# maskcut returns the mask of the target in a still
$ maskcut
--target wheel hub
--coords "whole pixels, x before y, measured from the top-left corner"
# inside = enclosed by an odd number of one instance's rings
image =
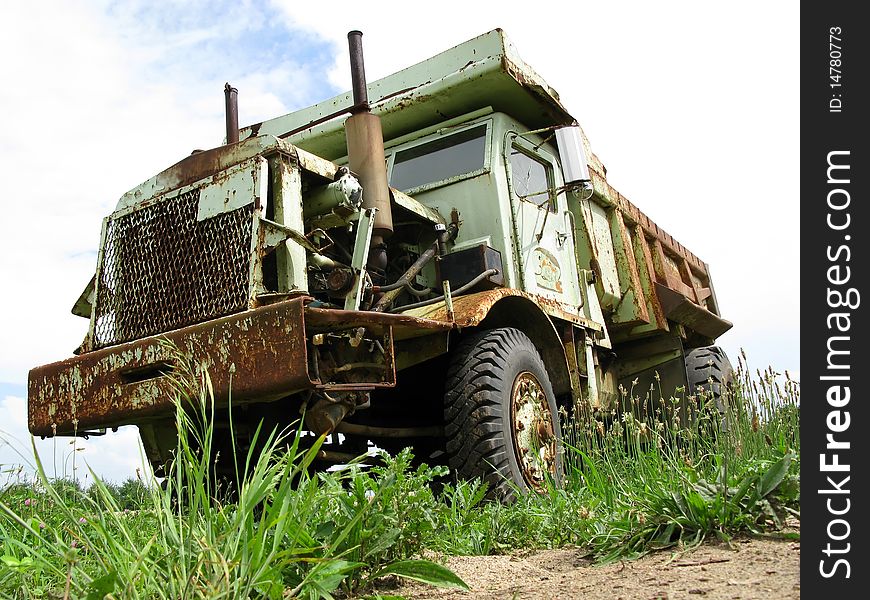
[[[519,464],[527,482],[539,491],[543,491],[547,472],[554,478],[556,474],[556,440],[551,412],[547,398],[539,381],[532,373],[526,371],[519,374],[514,382],[511,398],[511,407],[514,444]]]

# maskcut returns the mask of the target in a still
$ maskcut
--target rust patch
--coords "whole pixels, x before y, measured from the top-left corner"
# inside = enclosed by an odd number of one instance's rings
[[[298,391],[321,388],[330,390],[369,389],[395,386],[395,355],[392,339],[405,339],[449,331],[454,326],[451,322],[385,313],[324,309],[306,306],[312,298],[299,297],[159,335],[103,349],[30,370],[28,391],[30,431],[35,435],[71,434],[77,431],[141,422],[174,411],[175,390],[168,372],[178,367],[169,347],[161,340],[173,342],[184,355],[195,358],[196,364],[209,369],[217,404],[226,404],[232,387],[233,403],[275,400]],[[350,354],[354,361],[340,361],[336,365],[319,364],[325,375],[343,373],[335,380],[320,379],[318,368],[310,372],[312,360],[307,339],[319,333],[340,333],[361,327],[380,340],[378,364],[366,362],[365,353]]]
[[[167,372],[178,366],[169,348],[162,340],[173,342],[182,353],[195,359],[197,364],[209,369],[216,401],[223,404],[228,399],[231,385],[233,401],[260,400],[275,398],[316,385],[318,381],[309,376],[304,321],[303,302],[300,298],[151,337],[89,353],[31,370],[28,385],[29,429],[35,435],[70,434],[75,431],[133,423],[175,410],[173,400],[177,393]]]
[[[506,56],[501,56],[502,70],[509,75],[520,85],[534,95],[541,109],[545,111],[553,125],[572,125],[575,121],[562,104],[558,92],[544,83],[540,78],[530,67],[518,65]]]
[[[422,104],[427,102],[433,98],[434,96],[427,94],[420,94],[414,95],[413,93],[407,97],[397,101],[395,108],[390,110],[401,110],[417,104]]]
[[[451,330],[452,324],[445,319],[429,318],[420,318],[415,316],[368,311],[350,311],[319,308],[308,306],[304,309],[307,327],[310,333],[365,327],[374,333],[381,334],[387,326],[393,329],[394,339],[399,340],[428,335],[440,331]]]
[[[648,303],[657,327],[667,331],[668,327],[666,318],[655,290],[656,276],[654,268],[654,264],[649,244],[646,239],[643,228],[640,224],[636,224],[633,238],[636,245],[639,246],[639,258],[643,260],[637,260],[642,269],[641,277],[642,279],[642,292]]]
[[[162,197],[170,192],[209,177],[221,174],[225,170],[257,155],[266,156],[279,152],[295,158],[296,152],[295,147],[272,136],[251,137],[235,144],[217,147],[202,151],[196,151],[125,194],[121,199],[120,206],[142,206],[142,203],[156,196]]]
[[[664,312],[671,319],[686,326],[711,339],[715,339],[732,328],[732,323],[716,315],[705,308],[693,302],[684,295],[660,284],[656,284],[656,290],[661,301]]]
[[[535,304],[547,315],[580,325],[595,331],[602,331],[602,325],[593,322],[581,316],[559,301],[511,288],[497,288],[494,289],[453,298],[453,321],[458,328],[473,327],[479,325],[487,316],[494,305],[500,300],[507,297],[522,297]],[[447,314],[447,308],[443,301],[432,305],[411,311],[415,316],[423,319],[443,322],[450,321]]]
[[[633,305],[632,318],[614,323],[616,327],[650,323],[650,319],[644,294],[634,250],[631,234],[626,226],[621,211],[615,211],[613,228],[617,234],[614,239],[617,263],[621,272],[626,273],[630,282],[630,289],[633,293],[632,300]],[[625,300],[626,296],[622,297],[620,304]],[[614,310],[614,320],[617,314]]]

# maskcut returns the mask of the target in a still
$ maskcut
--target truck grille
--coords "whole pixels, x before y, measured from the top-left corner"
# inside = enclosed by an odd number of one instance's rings
[[[197,221],[199,190],[192,191],[109,220],[106,229],[102,260],[98,275],[93,338],[95,349],[164,332],[244,310],[248,306],[253,204],[203,220]]]

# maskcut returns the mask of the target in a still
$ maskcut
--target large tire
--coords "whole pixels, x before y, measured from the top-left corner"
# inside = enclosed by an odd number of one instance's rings
[[[453,352],[447,374],[444,406],[446,445],[450,469],[460,479],[480,478],[488,484],[490,497],[506,501],[514,500],[515,490],[545,492],[549,481],[560,485],[562,473],[561,433],[554,393],[544,364],[536,348],[524,333],[514,328],[501,328],[475,333],[465,338]]]
[[[688,388],[687,393],[691,395],[698,395],[706,399],[707,403],[712,402],[720,417],[720,421],[724,426],[725,406],[724,397],[733,380],[734,374],[733,368],[724,350],[717,346],[706,346],[692,349],[686,353],[685,358]]]

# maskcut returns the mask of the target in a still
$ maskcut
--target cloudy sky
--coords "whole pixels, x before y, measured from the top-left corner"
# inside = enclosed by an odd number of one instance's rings
[[[660,225],[710,265],[722,313],[736,325],[719,340],[734,360],[742,347],[753,369],[770,367],[799,376],[799,7],[794,2],[646,2],[498,3],[496,8],[451,1],[393,9],[386,3],[263,1],[43,1],[36,3],[1,3],[0,15],[0,174],[5,187],[0,218],[0,337],[0,465],[21,464],[15,448],[28,452],[25,389],[28,368],[68,357],[86,333],[87,321],[69,314],[71,307],[95,269],[101,221],[124,192],[198,148],[218,146],[223,139],[223,84],[228,81],[238,88],[241,125],[268,119],[349,90],[346,32],[361,29],[369,82],[496,27],[502,27],[526,61],[554,88],[588,134],[594,152],[606,163],[609,181]],[[75,454],[79,477],[85,461],[106,478],[121,480],[140,466],[135,427],[99,439],[92,439],[74,453],[68,439],[42,442],[43,460],[69,476]]]

